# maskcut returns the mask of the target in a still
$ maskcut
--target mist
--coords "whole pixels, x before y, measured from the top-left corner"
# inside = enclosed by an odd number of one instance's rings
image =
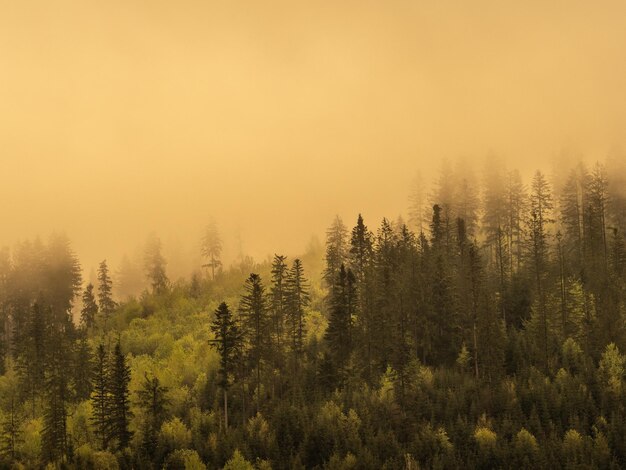
[[[214,217],[224,239],[224,260],[233,260],[242,252],[261,260],[273,252],[302,253],[313,235],[320,237],[336,213],[350,222],[359,211],[370,220],[405,215],[410,187],[417,170],[432,176],[444,159],[463,159],[480,172],[486,155],[497,155],[526,174],[538,166],[549,172],[574,156],[599,161],[625,144],[626,98],[624,50],[626,6],[623,2],[527,2],[517,5],[486,1],[470,2],[397,1],[387,2],[267,2],[63,1],[53,2],[4,2],[0,7],[0,194],[0,245],[54,232],[66,232],[80,258],[87,278],[101,258],[119,264],[124,254],[133,257],[150,232],[159,234],[168,254],[191,260],[198,251],[202,228]]]

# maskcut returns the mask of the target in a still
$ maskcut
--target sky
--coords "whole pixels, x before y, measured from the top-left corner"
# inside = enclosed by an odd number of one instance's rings
[[[174,250],[196,250],[202,228],[212,216],[222,231],[227,259],[242,250],[260,259],[273,252],[298,253],[339,214],[351,225],[360,211],[374,227],[384,215],[393,218],[406,212],[409,186],[417,170],[432,175],[442,160],[462,158],[479,165],[487,154],[496,154],[523,171],[542,166],[565,148],[591,159],[603,159],[609,149],[626,144],[626,1],[453,1],[447,0],[329,1],[91,0],[0,1],[0,244],[62,231],[69,236],[87,271],[103,258],[116,260],[135,249],[154,231]]]

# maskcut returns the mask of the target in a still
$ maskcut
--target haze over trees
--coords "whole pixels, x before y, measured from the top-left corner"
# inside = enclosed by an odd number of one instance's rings
[[[0,378],[0,453],[2,466],[85,468],[330,468],[623,468],[626,464],[626,240],[626,169],[621,161],[574,166],[564,174],[550,176],[539,170],[527,178],[492,157],[482,169],[444,163],[432,186],[418,179],[410,192],[408,226],[401,218],[372,221],[357,213],[347,222],[337,215],[327,231],[325,248],[314,244],[298,258],[278,253],[259,264],[251,259],[229,267],[221,265],[221,244],[215,224],[208,227],[196,268],[210,268],[188,279],[170,280],[159,237],[151,235],[144,251],[145,292],[120,299],[106,261],[100,262],[96,285],[83,282],[79,261],[66,236],[27,240],[0,252],[1,373]]]

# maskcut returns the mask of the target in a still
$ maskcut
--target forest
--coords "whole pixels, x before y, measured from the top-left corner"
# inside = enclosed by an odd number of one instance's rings
[[[170,279],[160,239],[152,235],[142,253],[146,287],[130,295],[118,296],[116,271],[103,259],[97,270],[97,282],[86,282],[80,261],[65,234],[27,240],[0,251],[0,468],[133,469],[380,469],[517,468],[618,469],[626,466],[626,158],[618,157],[595,163],[575,163],[551,172],[537,171],[526,176],[493,157],[480,169],[444,162],[433,181],[414,180],[406,216],[371,222],[356,212],[348,223],[337,216],[326,231],[325,246],[312,244],[300,257],[277,254],[260,262],[246,257],[227,266],[222,260],[222,239],[216,224],[207,226],[196,271],[181,279]]]

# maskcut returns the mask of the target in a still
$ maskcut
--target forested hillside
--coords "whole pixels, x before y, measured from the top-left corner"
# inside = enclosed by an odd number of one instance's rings
[[[105,260],[99,265],[95,284],[83,282],[81,265],[66,236],[26,241],[0,252],[1,375],[0,380],[0,449],[4,468],[341,469],[493,468],[624,468],[626,464],[626,161],[616,158],[587,167],[581,163],[550,176],[538,171],[526,179],[494,159],[482,170],[444,164],[435,182],[416,180],[406,225],[401,218],[370,221],[356,213],[348,225],[338,216],[327,230],[325,252],[313,248],[299,258],[277,254],[261,264],[248,259],[224,267],[219,233],[215,224],[207,227],[197,271],[187,279],[169,280],[159,238],[152,238],[145,248],[144,266],[149,288],[137,296],[114,298],[116,276]]]

